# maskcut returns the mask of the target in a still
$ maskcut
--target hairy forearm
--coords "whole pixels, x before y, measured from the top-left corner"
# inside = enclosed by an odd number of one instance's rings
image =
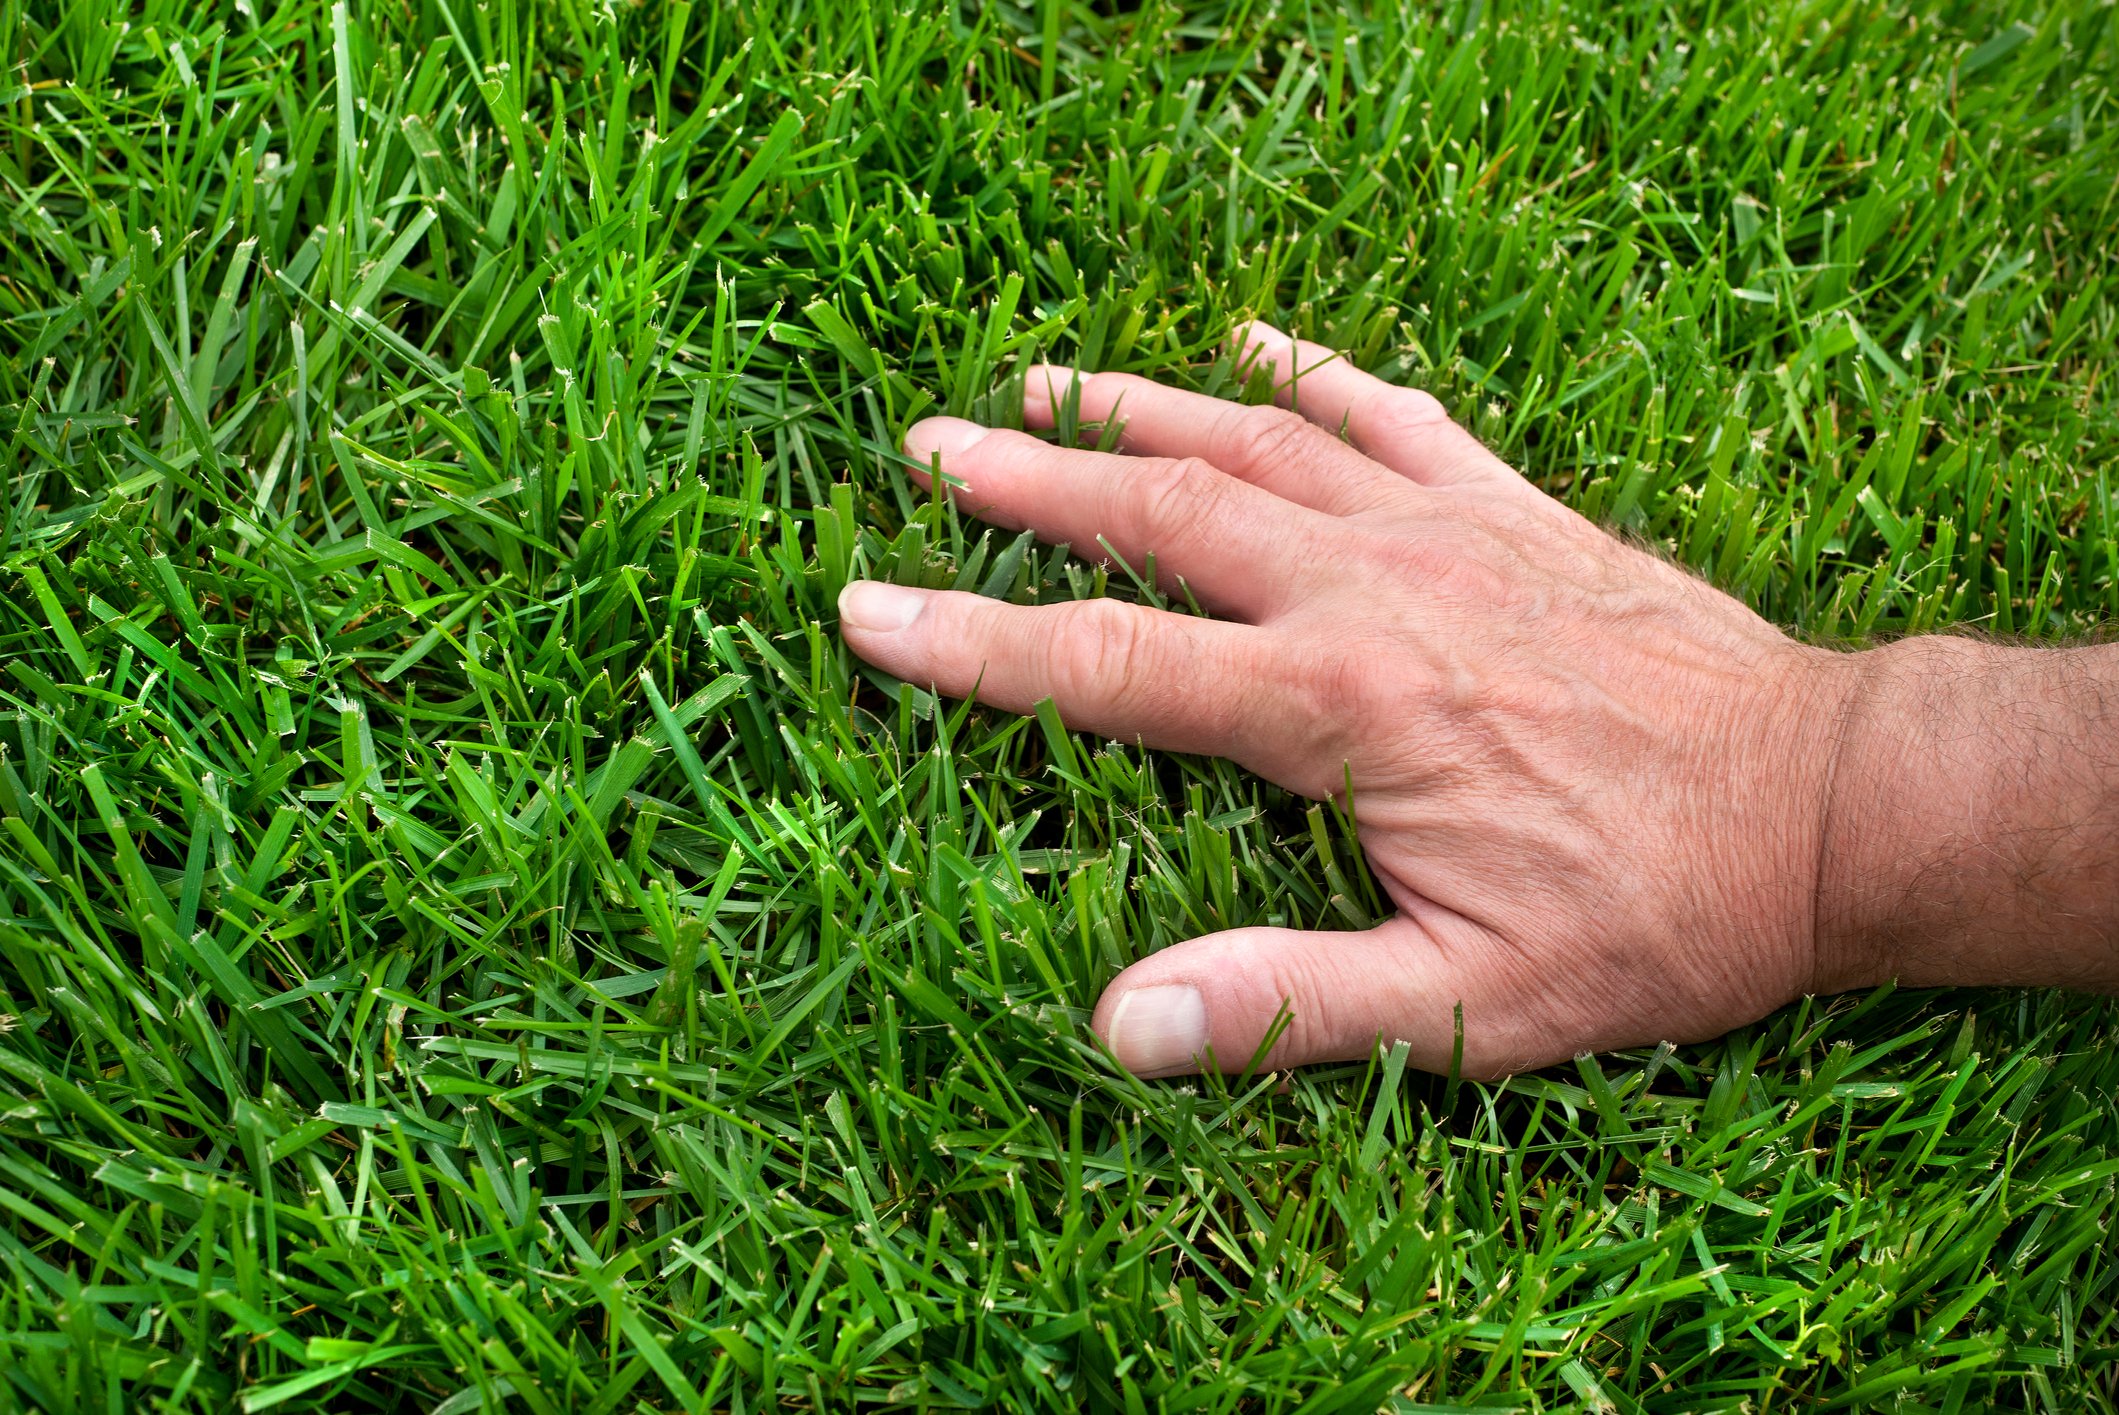
[[[2038,649],[2007,647],[1951,635],[1907,640],[1863,653],[1860,689],[1850,700],[1834,766],[1820,868],[1818,926],[1821,988],[1895,979],[1917,985],[2048,985],[2119,991],[2119,646]]]

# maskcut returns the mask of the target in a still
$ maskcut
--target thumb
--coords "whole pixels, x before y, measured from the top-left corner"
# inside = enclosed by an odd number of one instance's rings
[[[1090,1025],[1128,1070],[1146,1078],[1215,1069],[1235,1074],[1249,1065],[1284,1009],[1292,1015],[1260,1069],[1366,1058],[1378,1041],[1408,1043],[1411,1064],[1428,1071],[1448,1071],[1455,1044],[1455,1008],[1463,1004],[1468,1035],[1480,1000],[1471,994],[1468,980],[1434,936],[1403,914],[1365,932],[1311,932],[1258,926],[1203,936],[1158,952],[1128,967],[1106,988]],[[1503,1019],[1483,1016],[1489,1029]],[[1467,1075],[1473,1058],[1467,1041]]]

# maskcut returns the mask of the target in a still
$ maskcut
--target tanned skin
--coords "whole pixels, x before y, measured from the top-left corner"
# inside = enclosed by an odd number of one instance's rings
[[[1106,600],[1022,608],[967,594],[857,582],[841,597],[842,633],[856,654],[898,677],[1024,714],[1049,697],[1070,726],[1154,747],[1223,756],[1305,796],[1351,796],[1368,861],[1399,912],[1363,934],[1248,927],[1198,938],[1141,959],[1109,984],[1093,1023],[1123,1065],[1144,1076],[1247,1066],[1285,1011],[1268,1067],[1364,1057],[1378,1041],[1405,1041],[1416,1066],[1448,1069],[1462,1007],[1464,1075],[1494,1077],[1602,1049],[1716,1037],[1799,996],[1881,983],[2054,985],[2119,990],[2119,646],[2032,650],[1935,635],[1853,653],[1799,643],[1729,596],[1610,534],[1538,491],[1421,393],[1378,381],[1320,347],[1253,325],[1246,352],[1272,369],[1280,406],[1246,407],[1123,375],[1040,368],[1028,377],[1025,421],[1046,428],[1075,383],[1083,420],[1123,424],[1118,453],[1061,448],[1027,434],[936,417],[910,429],[905,448],[923,482],[935,467],[961,510],[1075,548],[1104,545],[1194,595],[1208,619]]]

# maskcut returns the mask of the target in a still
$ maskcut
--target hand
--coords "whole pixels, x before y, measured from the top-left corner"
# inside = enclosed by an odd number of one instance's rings
[[[1249,340],[1280,388],[1279,407],[1243,407],[1119,374],[1079,375],[1084,421],[1124,420],[1119,454],[1060,448],[1026,434],[935,417],[907,433],[909,457],[939,466],[961,509],[1081,550],[1104,542],[1136,568],[1151,555],[1166,587],[1186,586],[1213,619],[1106,600],[1021,608],[966,594],[856,583],[841,598],[842,632],[857,654],[897,676],[1020,713],[1049,696],[1069,725],[1156,748],[1223,755],[1304,796],[1350,795],[1367,858],[1399,913],[1365,934],[1247,927],[1196,939],[1135,962],[1105,992],[1092,1023],[1124,1065],[1143,1075],[1247,1066],[1285,1006],[1292,1018],[1265,1060],[1272,1067],[1365,1056],[1378,1041],[1405,1040],[1416,1066],[1448,1068],[1461,1004],[1464,1075],[1493,1077],[1605,1048],[1714,1037],[1802,994],[1878,980],[1896,970],[1840,890],[1821,902],[1830,837],[1860,838],[1834,811],[1833,783],[1851,723],[1891,720],[1864,690],[1873,657],[1804,646],[1686,572],[1619,541],[1533,488],[1419,392],[1387,385],[1314,346],[1254,325]],[[1025,421],[1048,427],[1075,373],[1041,368],[1029,375]],[[1871,914],[1888,873],[1880,865],[1862,899]],[[1876,752],[1851,770],[1872,779]]]

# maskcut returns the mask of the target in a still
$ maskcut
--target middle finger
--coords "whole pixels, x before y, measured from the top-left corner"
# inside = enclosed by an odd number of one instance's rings
[[[1022,432],[994,430],[955,418],[932,418],[908,429],[904,445],[915,475],[924,481],[937,464],[959,508],[1002,527],[1027,530],[1094,560],[1107,558],[1106,546],[1136,572],[1144,573],[1150,555],[1164,588],[1186,585],[1211,609],[1254,622],[1270,619],[1299,595],[1305,569],[1332,523],[1327,518],[1229,475],[1196,458],[1136,457],[1054,446]]]
[[[1025,378],[1025,423],[1036,428],[1055,426],[1059,407],[1073,387],[1082,421],[1102,424],[1116,419],[1122,426],[1119,445],[1125,452],[1169,457],[1200,456],[1229,473],[1287,500],[1335,516],[1353,516],[1408,497],[1407,483],[1315,423],[1287,409],[1270,405],[1253,406],[1183,390],[1125,373],[1080,374],[1065,368],[1038,366]]]

